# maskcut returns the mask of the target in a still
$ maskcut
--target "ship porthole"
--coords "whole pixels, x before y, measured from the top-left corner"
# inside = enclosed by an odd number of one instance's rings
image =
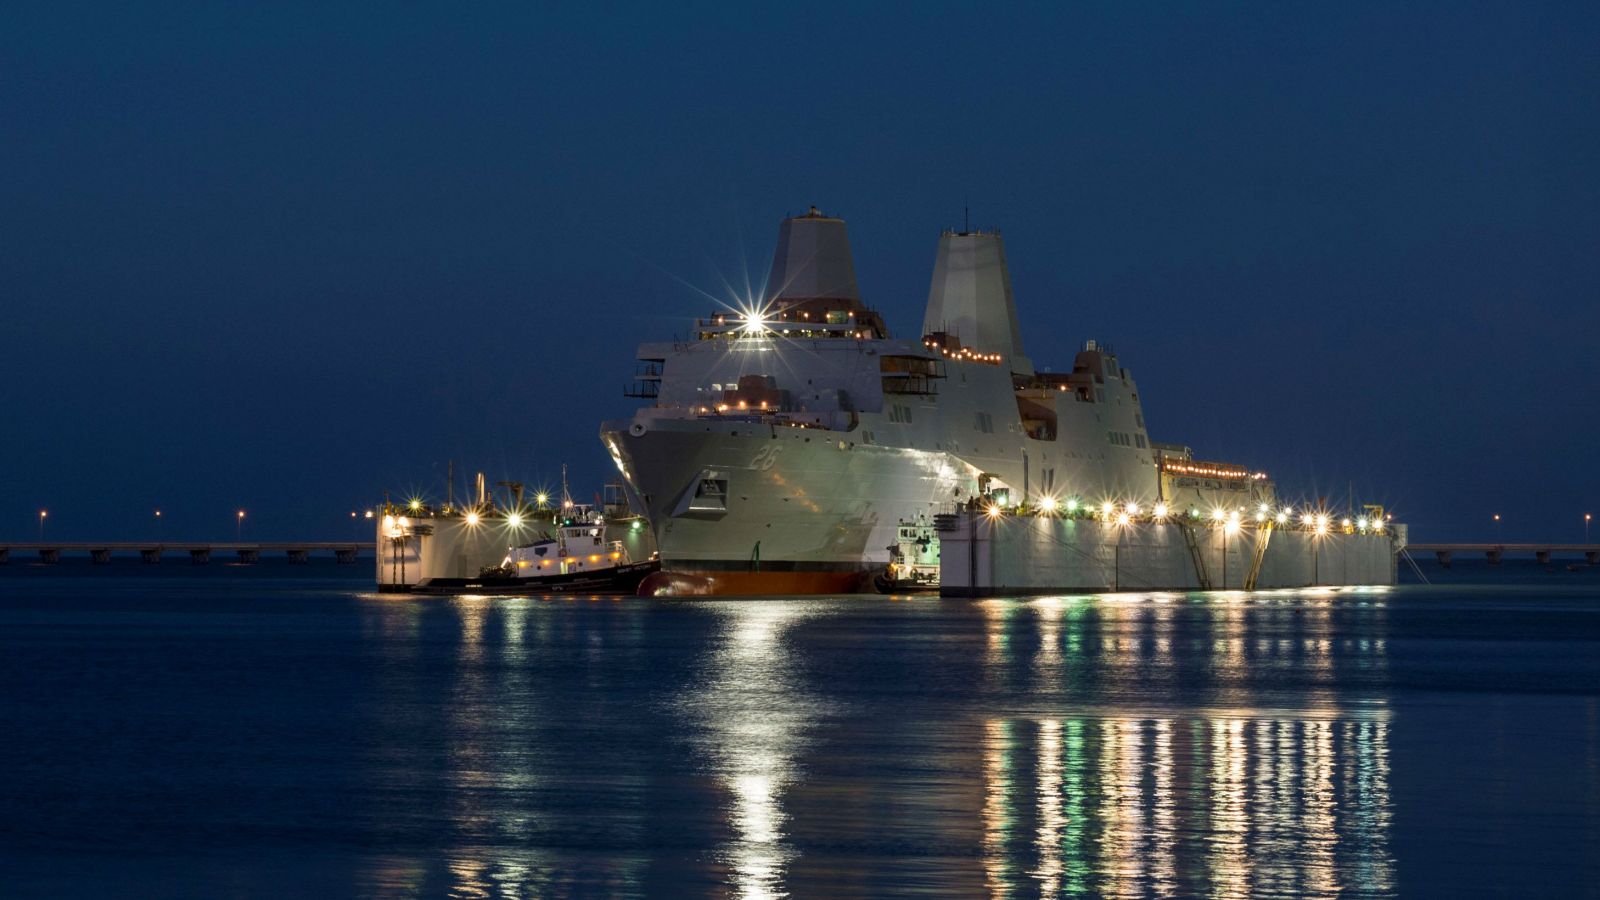
[[[644,435],[647,429],[643,423],[635,422],[629,427],[630,434],[636,437]]]

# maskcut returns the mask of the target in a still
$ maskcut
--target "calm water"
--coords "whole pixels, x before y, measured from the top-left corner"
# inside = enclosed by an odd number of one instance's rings
[[[1600,883],[1600,578],[1589,572],[1497,573],[1491,584],[1399,588],[1390,592],[1082,597],[971,602],[921,597],[698,602],[380,597],[365,593],[366,571],[326,568],[51,570],[13,564],[0,577],[0,887],[4,896],[798,896],[1328,896],[1597,895]]]

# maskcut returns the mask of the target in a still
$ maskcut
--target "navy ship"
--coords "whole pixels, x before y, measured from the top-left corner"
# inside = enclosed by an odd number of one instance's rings
[[[663,568],[640,585],[646,594],[776,594],[866,591],[885,575],[903,523],[925,520],[976,500],[1014,504],[1187,502],[1171,494],[1183,479],[1205,504],[1270,502],[1271,484],[1239,467],[1194,463],[1187,448],[1150,441],[1137,383],[1110,348],[1088,340],[1059,372],[1038,371],[1025,349],[1000,233],[965,229],[940,234],[922,328],[915,337],[897,338],[859,291],[845,221],[814,209],[782,221],[764,295],[695,320],[692,339],[642,344],[631,395],[648,401],[629,419],[602,423],[601,439],[623,475],[631,503],[651,524]]]

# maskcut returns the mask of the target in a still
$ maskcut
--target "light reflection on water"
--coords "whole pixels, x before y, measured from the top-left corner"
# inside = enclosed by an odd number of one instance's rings
[[[706,604],[720,621],[701,679],[677,700],[679,711],[700,729],[694,740],[698,755],[728,794],[727,816],[733,835],[718,847],[713,857],[726,868],[729,882],[741,898],[785,897],[785,868],[796,852],[785,840],[789,817],[783,806],[783,795],[803,774],[797,758],[806,746],[807,733],[825,707],[805,689],[800,660],[794,657],[787,646],[787,631],[824,612],[826,606],[813,602],[744,601]]]
[[[1336,666],[1381,670],[1386,649],[1379,607],[1355,637],[1336,638],[1333,600],[1317,596],[1269,613],[1234,596],[1187,608],[1165,596],[1107,599],[1088,596],[927,604],[953,610],[982,636],[977,658],[938,660],[939,664],[970,667],[976,695],[944,697],[929,710],[880,708],[877,713],[944,737],[955,758],[929,761],[976,775],[975,792],[939,792],[942,803],[970,796],[972,805],[924,825],[946,833],[955,848],[964,838],[963,815],[981,828],[969,858],[989,896],[1385,896],[1394,894],[1393,858],[1389,849],[1388,714],[1381,698],[1338,693]],[[864,792],[910,808],[925,799],[894,794],[922,789],[914,782],[861,783],[858,775],[814,772],[812,753],[851,706],[835,698],[863,687],[818,677],[812,657],[829,655],[829,621],[849,612],[848,601],[728,602],[618,609],[629,631],[643,630],[638,618],[669,613],[707,618],[691,679],[670,685],[662,709],[679,730],[691,770],[705,774],[717,814],[695,859],[706,881],[737,897],[768,898],[797,894],[870,895],[860,874],[813,865],[795,870],[805,848],[846,842],[869,822],[843,821],[796,798]],[[451,828],[478,838],[451,856],[445,871],[449,896],[488,897],[567,893],[570,860],[541,851],[538,803],[503,801],[561,790],[568,776],[518,751],[515,743],[542,729],[541,707],[564,688],[530,675],[551,644],[582,644],[582,684],[595,692],[623,689],[608,678],[607,646],[550,614],[568,607],[535,601],[459,598],[449,603],[459,625],[446,729]],[[672,828],[672,822],[643,823],[653,773],[647,761],[636,775],[644,797],[608,814],[628,820],[622,832],[649,843],[649,828]],[[648,893],[637,860],[624,860],[604,880],[619,893]],[[431,884],[398,860],[387,860],[373,880]],[[1304,689],[1260,697],[1263,672],[1301,680]],[[381,636],[415,636],[415,625],[401,621],[374,630]],[[1205,699],[1194,704],[1166,692],[1181,688]],[[970,769],[959,759],[964,745],[975,755]],[[924,893],[964,893],[933,884]],[[997,711],[985,697],[1007,699]]]

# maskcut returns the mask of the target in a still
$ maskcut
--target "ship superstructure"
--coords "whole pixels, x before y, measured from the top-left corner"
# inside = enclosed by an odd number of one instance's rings
[[[921,335],[897,339],[859,293],[844,220],[813,210],[782,222],[765,296],[742,309],[717,311],[696,322],[693,340],[642,344],[639,370],[630,395],[651,400],[630,419],[603,423],[600,436],[625,477],[631,500],[653,528],[664,569],[646,587],[661,593],[785,593],[863,590],[887,566],[900,524],[986,498],[1014,504],[1132,500],[1154,503],[1168,486],[1161,463],[1178,468],[1188,453],[1150,441],[1136,383],[1109,347],[1087,341],[1065,373],[1038,372],[1024,349],[1001,236],[996,231],[946,231],[940,237]]]

